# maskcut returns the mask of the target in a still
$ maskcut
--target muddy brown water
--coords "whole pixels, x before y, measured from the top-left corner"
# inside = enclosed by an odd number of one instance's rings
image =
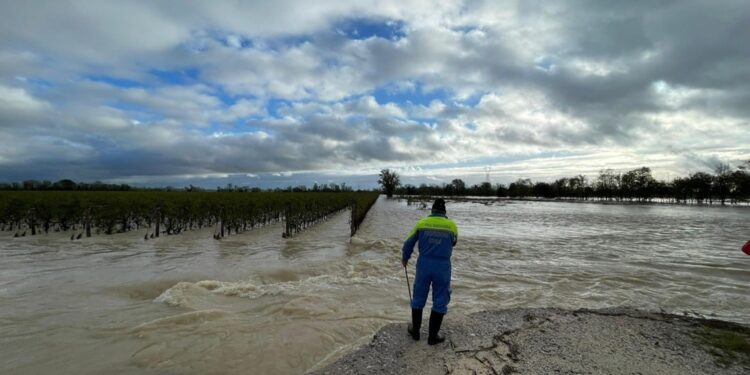
[[[64,374],[300,374],[329,362],[369,339],[376,330],[388,322],[404,321],[408,316],[408,297],[400,261],[400,244],[416,220],[429,212],[399,201],[380,198],[353,239],[348,237],[348,214],[341,214],[291,239],[281,239],[282,226],[274,225],[215,241],[209,231],[197,231],[145,241],[141,232],[70,241],[64,232],[18,239],[2,232],[0,252],[0,373],[27,374],[49,373]],[[584,204],[543,202],[448,203],[448,215],[458,223],[461,238],[454,252],[453,291],[450,313],[469,313],[486,309],[529,307],[597,308],[622,305],[677,312],[690,311],[742,323],[750,323],[750,258],[739,250],[750,237],[750,209],[740,208]]]

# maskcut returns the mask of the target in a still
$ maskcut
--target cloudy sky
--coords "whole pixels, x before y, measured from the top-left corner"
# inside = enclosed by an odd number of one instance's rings
[[[624,170],[645,165],[665,179],[708,168],[720,161],[735,165],[750,158],[750,9],[746,1],[429,1],[425,0],[347,1],[1,1],[0,23],[0,180],[47,179],[99,180],[149,185],[183,185],[189,183],[212,187],[229,183],[263,186],[341,182],[364,187],[374,186],[373,175],[383,168],[396,168],[408,183],[438,183],[460,177],[474,184],[483,181],[489,169],[491,181],[507,183],[523,176],[542,181],[580,173],[592,175],[602,168]]]

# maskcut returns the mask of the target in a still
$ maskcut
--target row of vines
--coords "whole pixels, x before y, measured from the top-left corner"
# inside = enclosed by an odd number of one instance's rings
[[[151,191],[111,192],[43,191],[0,191],[0,231],[12,232],[15,237],[51,232],[71,232],[71,239],[78,239],[96,234],[108,234],[129,232],[134,230],[147,229],[143,239],[176,234],[185,231],[212,227],[214,238],[219,239],[225,236],[276,222],[285,221],[284,237],[291,236],[347,208],[352,208],[352,236],[377,197],[379,193],[353,192],[329,193],[295,193],[277,192],[257,193],[223,192],[173,192]]]

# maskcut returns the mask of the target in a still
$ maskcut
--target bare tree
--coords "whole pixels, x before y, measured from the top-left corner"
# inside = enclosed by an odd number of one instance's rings
[[[618,176],[613,170],[609,169],[603,169],[600,171],[595,185],[600,197],[605,197],[610,201],[619,188]]]
[[[456,193],[456,195],[462,195],[466,189],[466,185],[464,181],[460,179],[456,179],[452,180],[451,184]]]
[[[400,184],[400,179],[397,173],[389,169],[385,169],[380,172],[378,183],[383,187],[383,189],[389,198],[393,196],[394,191]]]
[[[718,163],[714,168],[714,172],[716,173],[715,180],[715,191],[717,194],[722,205],[724,205],[728,194],[730,189],[731,177],[732,169],[728,164],[722,163]]]

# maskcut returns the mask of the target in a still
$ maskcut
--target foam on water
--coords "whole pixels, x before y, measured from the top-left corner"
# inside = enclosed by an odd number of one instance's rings
[[[133,359],[141,366],[153,369],[177,369],[181,367],[173,362],[183,357],[182,352],[201,351],[202,355],[219,355],[240,366],[222,364],[222,373],[245,373],[249,367],[259,373],[300,373],[349,347],[398,315],[398,311],[407,308],[408,298],[404,289],[404,296],[388,303],[377,302],[392,299],[394,286],[401,283],[400,275],[389,272],[397,262],[397,258],[385,257],[370,259],[365,249],[334,264],[327,264],[315,269],[300,267],[297,280],[277,281],[286,277],[276,277],[269,281],[268,274],[283,274],[291,270],[273,270],[248,280],[231,281],[205,280],[194,282],[178,282],[164,292],[153,301],[168,306],[194,310],[197,316],[180,313],[169,319],[150,322],[137,330],[137,337],[145,341],[148,349],[136,354]],[[197,343],[197,347],[186,347],[184,332],[190,332],[191,337],[222,337],[217,342]],[[214,368],[202,362],[190,364],[191,372],[202,370],[210,372]]]
[[[256,281],[239,281],[233,282],[214,280],[204,280],[196,282],[180,282],[166,290],[153,301],[173,306],[189,308],[196,308],[196,304],[202,304],[210,294],[251,299],[255,299],[265,296],[273,296],[286,295],[290,296],[307,295],[319,295],[327,293],[342,293],[345,289],[357,286],[364,288],[378,288],[399,281],[399,276],[393,275],[384,275],[384,268],[389,267],[384,262],[362,261],[346,265],[340,274],[326,274],[306,277],[299,280],[260,284]]]
[[[131,332],[141,336],[145,333],[166,328],[184,326],[195,324],[200,324],[205,322],[223,318],[229,315],[229,313],[225,311],[216,309],[211,309],[209,310],[205,310],[193,311],[163,318],[156,319],[152,321],[141,324],[134,328]]]

